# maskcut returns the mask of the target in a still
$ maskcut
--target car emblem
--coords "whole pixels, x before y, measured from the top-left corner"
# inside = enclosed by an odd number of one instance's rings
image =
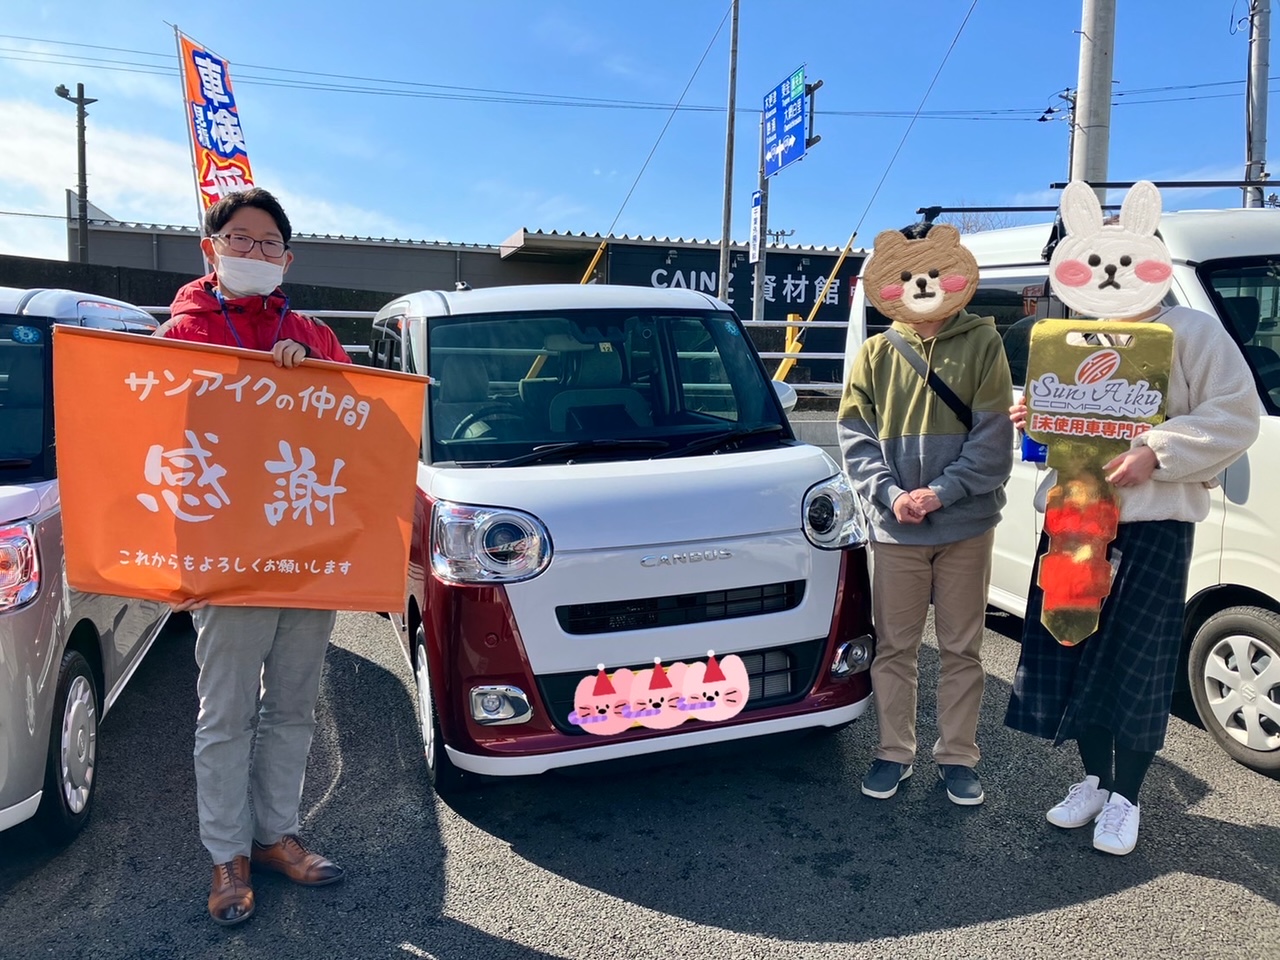
[[[707,549],[646,555],[640,559],[640,566],[648,568],[667,566],[675,566],[732,559],[734,555],[731,551],[723,549]]]

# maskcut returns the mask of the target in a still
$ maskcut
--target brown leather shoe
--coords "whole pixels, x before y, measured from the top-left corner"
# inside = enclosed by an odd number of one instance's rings
[[[255,841],[252,847],[251,859],[253,866],[281,873],[294,882],[306,886],[319,886],[339,882],[345,873],[338,865],[319,855],[308,851],[295,835],[286,835],[272,845],[264,846]]]
[[[229,862],[215,865],[213,869],[211,890],[208,901],[208,910],[213,920],[220,925],[228,926],[240,923],[250,918],[255,910],[254,894],[250,884],[250,858],[240,855]]]

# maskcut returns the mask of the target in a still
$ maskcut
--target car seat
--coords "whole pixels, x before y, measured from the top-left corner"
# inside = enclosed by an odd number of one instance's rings
[[[577,367],[568,388],[553,396],[548,407],[548,422],[551,430],[557,432],[592,431],[652,425],[653,421],[649,404],[638,390],[622,386],[623,370],[621,353],[611,343],[602,343],[579,350]]]
[[[489,379],[484,357],[474,354],[459,354],[448,357],[443,361],[439,378],[439,394],[432,406],[432,432],[436,440],[450,440],[457,427],[466,416],[479,410],[489,402]]]
[[[1260,322],[1260,306],[1257,296],[1243,296],[1222,297],[1227,316],[1236,331],[1246,357],[1269,390],[1280,384],[1280,354],[1272,348],[1254,342]]]

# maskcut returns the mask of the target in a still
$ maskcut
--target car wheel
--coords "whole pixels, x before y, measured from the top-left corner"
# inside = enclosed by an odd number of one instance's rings
[[[419,716],[428,776],[437,794],[443,797],[463,789],[469,785],[466,773],[455,766],[448,757],[431,687],[429,661],[427,652],[424,627],[419,626],[415,638],[415,674]]]
[[[1206,728],[1223,749],[1237,761],[1259,771],[1280,771],[1280,616],[1264,608],[1243,606],[1226,609],[1207,619],[1193,638],[1188,660],[1188,672],[1194,705]]]
[[[95,794],[96,756],[99,698],[93,674],[84,656],[75,650],[67,650],[60,664],[47,756],[42,799],[37,815],[37,825],[51,842],[61,844],[68,842],[78,834],[89,817]]]

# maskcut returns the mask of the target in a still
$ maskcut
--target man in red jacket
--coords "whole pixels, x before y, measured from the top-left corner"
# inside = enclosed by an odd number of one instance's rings
[[[194,599],[175,608],[191,610],[196,630],[199,708],[194,754],[201,839],[214,863],[208,909],[215,922],[228,926],[249,919],[255,907],[249,867],[276,871],[301,885],[316,886],[340,881],[344,871],[330,860],[307,850],[298,838],[299,808],[325,653],[336,618],[335,611],[209,605]],[[207,210],[201,247],[214,272],[182,287],[174,300],[170,318],[156,333],[168,338],[271,352],[276,366],[295,367],[309,357],[350,363],[334,332],[321,323],[291,311],[279,284],[294,255],[288,250],[292,227],[277,199],[265,190],[255,188],[225,196]]]

